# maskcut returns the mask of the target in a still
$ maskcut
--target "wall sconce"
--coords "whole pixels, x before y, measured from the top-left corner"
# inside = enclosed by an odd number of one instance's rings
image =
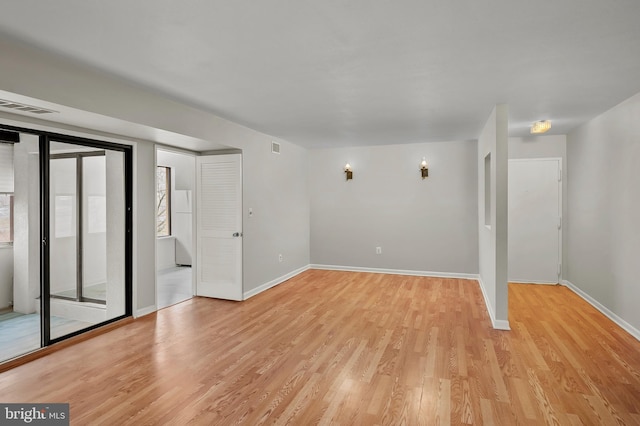
[[[420,167],[421,175],[422,179],[425,179],[427,176],[428,178],[428,168],[427,164],[426,159],[424,156],[421,163],[420,162]]]
[[[346,176],[346,180],[352,180],[353,178],[353,172],[350,164],[348,163],[347,163],[344,168],[344,171]]]

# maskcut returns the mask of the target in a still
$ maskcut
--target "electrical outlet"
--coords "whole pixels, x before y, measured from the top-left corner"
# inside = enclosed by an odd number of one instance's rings
[[[379,255],[383,252],[382,251],[381,247],[376,247],[376,254]]]
[[[281,254],[279,254],[278,257],[279,262],[283,262],[283,255]]]

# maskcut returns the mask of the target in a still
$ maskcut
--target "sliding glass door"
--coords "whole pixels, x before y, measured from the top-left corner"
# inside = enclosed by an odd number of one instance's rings
[[[132,314],[132,150],[129,146],[0,125],[0,363]]]
[[[126,211],[125,152],[102,147],[95,147],[52,140],[49,144],[49,315],[50,339],[54,340],[126,315],[127,311]]]

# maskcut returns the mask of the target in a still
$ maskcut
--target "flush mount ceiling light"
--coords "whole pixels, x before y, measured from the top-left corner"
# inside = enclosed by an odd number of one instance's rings
[[[541,134],[547,132],[551,127],[551,122],[548,120],[544,120],[542,121],[538,121],[533,123],[531,127],[531,134]]]

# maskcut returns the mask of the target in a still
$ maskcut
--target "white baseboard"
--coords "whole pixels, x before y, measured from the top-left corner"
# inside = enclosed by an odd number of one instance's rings
[[[444,272],[422,271],[408,270],[388,269],[376,268],[328,265],[318,264],[310,264],[309,269],[329,270],[353,272],[384,273],[384,274],[419,276],[445,278],[453,278],[475,280],[479,279],[477,274],[456,273]]]
[[[150,314],[156,311],[157,311],[157,306],[153,305],[147,307],[136,310],[135,315],[134,313],[134,318],[139,318],[146,315]]]
[[[507,320],[493,320],[492,323],[494,329],[503,330],[511,330],[509,321]]]
[[[511,330],[510,325],[508,320],[497,320],[495,317],[493,308],[486,292],[486,289],[481,277],[478,276],[477,280],[480,287],[491,322],[494,329],[503,330]]]
[[[640,331],[628,323],[616,314],[579,288],[567,280],[563,280],[562,283],[564,285],[590,304],[599,311],[635,338],[640,341]]]
[[[539,281],[535,280],[514,280],[508,279],[509,283],[522,284],[529,284],[550,285],[557,285],[560,283],[556,282]]]
[[[309,264],[282,276],[263,284],[256,288],[243,293],[243,300],[245,300],[271,288],[299,274],[310,269]]]

